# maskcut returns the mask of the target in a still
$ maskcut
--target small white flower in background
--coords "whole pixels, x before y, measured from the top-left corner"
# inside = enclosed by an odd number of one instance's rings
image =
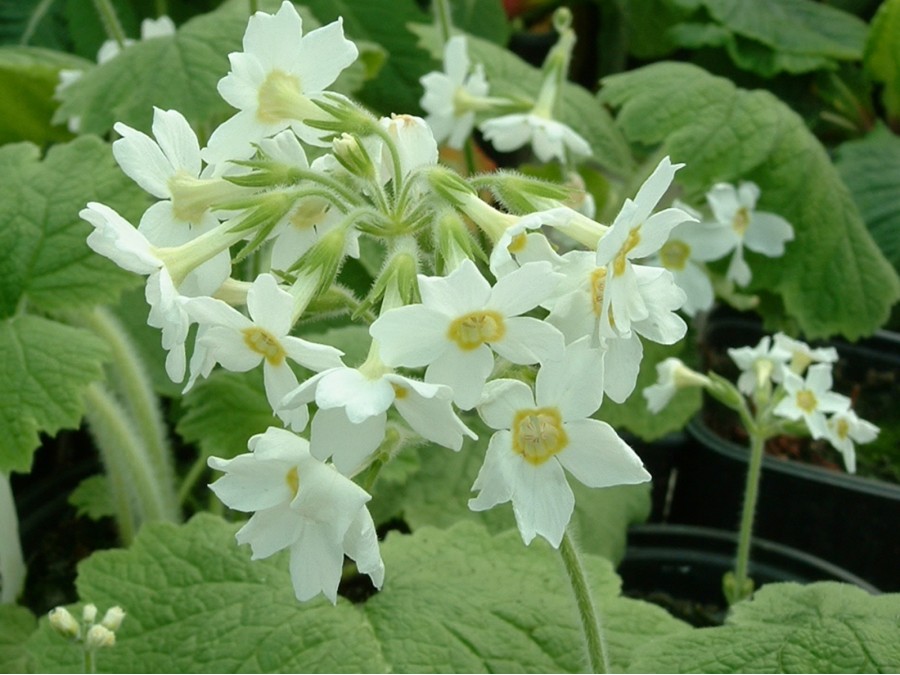
[[[488,86],[481,63],[472,68],[467,52],[466,38],[462,36],[454,36],[446,43],[443,56],[444,72],[431,72],[419,79],[425,91],[420,103],[427,114],[426,120],[433,131],[438,143],[446,141],[448,146],[460,150],[473,130],[476,110],[474,99],[486,97],[488,93]]]
[[[548,162],[555,158],[565,162],[567,151],[578,157],[588,157],[593,153],[589,143],[575,131],[565,124],[532,111],[528,113],[513,113],[484,121],[479,126],[486,140],[490,142],[497,151],[504,152],[511,152],[531,143],[535,156],[543,162]]]
[[[867,443],[875,440],[879,432],[879,428],[873,424],[858,417],[854,411],[848,408],[847,410],[834,413],[826,419],[827,430],[826,437],[829,442],[842,453],[846,470],[850,473],[855,473],[856,469],[855,443]]]
[[[767,335],[762,337],[759,343],[754,347],[728,348],[728,354],[741,371],[737,384],[738,390],[748,396],[752,396],[757,389],[770,385],[771,381],[781,380],[782,375],[781,371],[786,366],[787,358],[783,352],[772,350],[772,337]]]
[[[304,119],[322,118],[325,114],[314,102],[359,55],[356,46],[344,37],[342,20],[336,21],[303,35],[302,20],[291,2],[285,1],[274,16],[259,11],[250,18],[243,40],[243,51],[229,54],[231,70],[218,84],[218,91],[224,100],[240,111],[213,131],[203,155],[207,162],[218,165],[229,160],[248,159],[255,151],[254,144],[287,128],[292,129],[303,141],[316,145],[323,145],[323,133],[305,124]]]
[[[271,427],[264,433],[253,436],[248,443],[250,452],[228,460],[210,456],[209,466],[226,474],[209,486],[228,508],[244,512],[253,512],[253,516],[236,534],[237,543],[251,545],[253,560],[266,558],[283,549],[290,549],[290,573],[296,598],[305,602],[321,593],[335,604],[345,555],[356,561],[358,571],[369,576],[376,587],[381,588],[384,575],[374,524],[366,506],[370,495],[330,465],[321,462],[310,455],[307,441],[288,431]]]
[[[399,155],[401,178],[406,178],[417,169],[437,165],[439,155],[437,144],[432,130],[422,118],[405,114],[393,114],[389,117],[384,117],[379,120],[379,124],[389,135]],[[379,142],[381,161],[381,179],[384,183],[393,175],[394,169],[390,151],[385,143]]]
[[[647,403],[648,410],[654,414],[659,412],[666,407],[679,389],[690,387],[706,387],[710,382],[707,377],[689,368],[679,359],[675,357],[670,357],[656,364],[658,382],[642,390]]]
[[[810,366],[804,379],[787,369],[783,374],[783,386],[787,395],[774,409],[774,414],[793,420],[804,420],[812,436],[817,439],[827,438],[829,434],[825,414],[846,412],[850,407],[850,401],[847,397],[832,391],[832,374],[831,365],[822,363]]]
[[[461,450],[463,435],[478,438],[459,418],[451,408],[452,392],[449,387],[421,382],[393,373],[389,369],[363,365],[360,369],[344,367],[333,368],[313,376],[287,395],[282,402],[282,410],[305,409],[307,404],[315,399],[318,409],[311,424],[310,447],[313,456],[324,461],[330,457],[337,469],[346,475],[352,475],[359,470],[385,437],[388,409],[393,405],[414,431],[425,439],[456,451]]]
[[[683,164],[673,165],[666,156],[641,187],[634,199],[627,199],[612,225],[598,241],[595,265],[606,270],[603,279],[598,279],[598,285],[602,284],[602,309],[600,325],[600,336],[629,337],[633,323],[647,320],[656,321],[647,297],[641,295],[636,267],[631,261],[653,255],[663,246],[676,225],[694,218],[682,209],[671,207],[655,213],[651,213],[670,186],[676,172]],[[665,271],[666,276],[656,279],[657,287],[662,283],[674,283],[669,272]],[[679,340],[683,333],[671,341]],[[681,303],[685,295],[681,292]]]
[[[735,251],[729,266],[726,277],[741,286],[745,286],[750,283],[752,276],[749,266],[744,259],[743,248],[771,257],[777,257],[784,254],[786,242],[793,240],[794,234],[792,226],[783,218],[775,214],[755,210],[756,203],[760,195],[760,188],[752,182],[742,182],[736,189],[732,184],[722,183],[716,184],[707,194],[707,201],[718,224],[724,227],[731,237]]]
[[[834,347],[812,348],[805,342],[791,338],[783,333],[777,333],[774,337],[774,344],[773,349],[790,368],[795,373],[802,374],[811,363],[835,363],[838,359],[838,353]],[[780,371],[775,377],[776,382],[780,377]]]
[[[608,424],[590,418],[600,405],[603,391],[595,385],[602,377],[603,362],[585,339],[569,346],[563,359],[544,364],[538,373],[534,391],[520,380],[499,379],[488,383],[478,410],[485,422],[497,431],[491,438],[483,465],[473,486],[478,495],[469,501],[470,508],[478,512],[511,500],[520,533],[526,545],[539,535],[558,548],[574,507],[574,496],[565,476],[566,470],[586,486],[596,488],[645,482],[650,479],[639,458]]]
[[[529,263],[500,279],[493,288],[470,260],[466,260],[447,277],[418,277],[422,303],[396,308],[381,315],[371,326],[370,333],[380,344],[382,360],[389,366],[426,367],[425,382],[449,385],[453,391],[454,403],[465,410],[475,407],[494,364],[493,351],[515,364],[527,365],[562,357],[565,340],[556,328],[541,320],[520,315],[533,309],[550,296],[561,277],[552,271],[550,264],[542,262]]]
[[[283,398],[299,385],[297,378],[290,366],[288,359],[316,372],[341,365],[342,352],[331,346],[316,344],[288,334],[292,328],[293,296],[281,288],[271,274],[263,273],[253,282],[247,295],[248,318],[224,302],[206,297],[185,299],[182,305],[193,320],[201,324],[202,333],[198,335],[198,342],[211,360],[234,372],[245,372],[263,363],[265,388],[268,401],[278,416],[295,430],[302,430],[308,422],[308,414],[305,407],[282,411],[280,404]]]

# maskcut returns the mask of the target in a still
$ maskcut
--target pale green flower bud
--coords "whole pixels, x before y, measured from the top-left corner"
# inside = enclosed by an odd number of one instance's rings
[[[358,138],[350,134],[343,133],[340,137],[335,139],[332,144],[334,156],[340,163],[345,168],[352,174],[368,180],[374,180],[376,176],[376,171],[372,160],[365,148],[360,142]]]
[[[80,632],[80,626],[78,622],[66,608],[62,607],[57,607],[49,612],[49,621],[52,628],[65,637],[70,638],[76,638]]]
[[[96,606],[92,603],[91,603],[84,606],[82,616],[83,621],[87,624],[92,624],[96,619],[97,614],[98,610]]]
[[[85,640],[85,648],[91,651],[106,647],[110,647],[114,645],[116,640],[114,632],[101,624],[94,624],[88,631]]]
[[[114,632],[119,629],[126,615],[126,614],[122,608],[118,606],[114,606],[108,609],[101,621],[101,625]]]

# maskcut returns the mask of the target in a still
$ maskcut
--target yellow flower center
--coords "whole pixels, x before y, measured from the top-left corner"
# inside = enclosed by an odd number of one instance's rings
[[[257,121],[264,124],[272,124],[291,119],[303,120],[312,117],[321,115],[320,109],[303,95],[300,80],[295,76],[276,69],[270,72],[261,86],[258,93]]]
[[[495,311],[485,310],[470,313],[456,319],[451,323],[447,333],[448,337],[458,345],[461,350],[468,351],[473,350],[485,343],[498,341],[505,335],[505,326],[503,317]]]
[[[674,240],[665,243],[660,251],[660,258],[664,267],[671,270],[684,270],[690,255],[690,246],[681,241]]]
[[[614,276],[620,276],[624,273],[628,254],[641,242],[640,229],[641,226],[637,226],[630,231],[628,236],[622,247],[616,256],[613,262],[613,272]]]
[[[401,400],[407,397],[409,393],[408,389],[399,385],[395,383],[391,383],[395,395],[395,399]]]
[[[796,401],[799,408],[807,413],[811,413],[817,408],[817,399],[812,391],[804,389],[800,391],[796,394]]]
[[[257,327],[253,327],[242,330],[245,344],[253,351],[263,356],[270,365],[277,366],[282,364],[286,354],[284,349],[276,337],[264,329]]]
[[[750,223],[750,214],[747,208],[742,206],[738,210],[735,214],[732,223],[733,229],[742,239]]]
[[[507,248],[511,254],[517,254],[521,252],[525,249],[527,241],[526,234],[523,232],[514,236]]]
[[[297,467],[292,467],[287,473],[285,478],[292,495],[292,499],[296,496],[299,490],[299,476]]]
[[[554,455],[562,451],[568,444],[568,438],[562,425],[561,416],[557,408],[538,408],[518,411],[515,416],[511,429],[513,450],[534,466],[541,465]]]
[[[324,199],[317,199],[313,198],[301,201],[297,208],[291,213],[289,220],[292,226],[300,230],[304,230],[314,227],[322,222],[328,214],[330,206]]]
[[[836,423],[835,430],[837,436],[842,440],[846,439],[849,434],[850,428],[848,421],[844,418],[839,418]]]
[[[607,271],[605,267],[594,269],[590,277],[592,306],[595,316],[600,317],[602,312],[603,298],[604,297]]]

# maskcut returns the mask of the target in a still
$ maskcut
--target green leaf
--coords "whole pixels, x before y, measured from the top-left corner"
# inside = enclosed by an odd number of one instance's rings
[[[93,475],[81,481],[69,496],[68,503],[75,507],[77,517],[86,516],[94,520],[98,520],[104,517],[116,515],[116,509],[112,497],[108,478],[104,475]]]
[[[26,641],[37,627],[37,621],[30,611],[23,607],[12,605],[0,605],[0,672],[8,673],[27,672],[28,660],[28,654],[24,646]]]
[[[642,60],[651,60],[658,59],[673,52],[678,46],[668,32],[670,28],[689,16],[689,11],[668,0],[621,0],[619,4],[622,9],[624,26],[626,31],[628,51],[632,55]]]
[[[648,646],[631,665],[631,672],[699,672],[722,673],[745,672],[794,673],[862,673],[895,671],[900,663],[900,594],[873,596],[852,585],[824,582],[804,586],[793,584],[771,584],[760,589],[751,600],[735,605],[725,626],[672,635]]]
[[[427,527],[410,536],[390,534],[381,549],[388,573],[384,589],[363,606],[393,672],[584,672],[587,657],[572,591],[557,552],[540,540],[525,548],[516,532],[491,537],[483,527],[464,522],[445,531]],[[634,650],[655,637],[688,629],[656,606],[618,597],[619,580],[608,561],[590,556],[583,556],[595,598],[603,611],[609,657],[616,671],[626,667]]]
[[[890,118],[900,118],[900,42],[897,38],[900,33],[900,0],[884,0],[872,21],[870,31],[865,45],[864,64],[866,70],[874,80],[884,84],[883,98],[885,107]]]
[[[235,545],[234,536],[237,527],[205,513],[183,526],[156,523],[145,525],[130,549],[98,552],[80,565],[77,587],[81,600],[95,603],[101,611],[118,604],[128,613],[112,648],[97,654],[100,672],[386,672],[387,666],[364,615],[343,599],[334,607],[324,600],[301,604],[294,598],[285,554],[251,563],[249,549]],[[39,630],[26,645],[38,672],[81,671],[81,650],[51,631],[43,618]]]
[[[59,71],[63,69],[80,69],[90,64],[79,58],[59,52],[33,47],[0,47],[0,89],[17,95],[0,97],[0,144],[27,140],[41,145],[70,139],[71,135],[65,127],[51,125],[51,119],[58,104],[52,97],[59,80]]]
[[[845,143],[837,149],[836,164],[856,203],[871,234],[881,250],[896,270],[900,270],[900,139],[884,127],[880,127],[862,139]]]
[[[503,4],[494,0],[457,0],[450,4],[454,28],[494,43],[502,47],[506,45],[510,35],[510,29]]]
[[[88,248],[85,241],[92,228],[77,216],[88,200],[103,202],[118,210],[127,218],[139,215],[146,200],[144,193],[125,176],[114,163],[109,146],[96,137],[81,137],[67,144],[53,146],[42,161],[37,147],[26,143],[10,145],[0,148],[0,182],[3,186],[4,198],[0,203],[0,277],[0,317],[11,316],[23,302],[37,309],[49,311],[79,309],[114,300],[123,289],[135,283],[136,277],[120,269]]]
[[[556,115],[558,120],[566,124],[585,138],[592,147],[594,160],[605,168],[617,174],[627,174],[631,170],[633,162],[628,145],[609,114],[586,89],[576,84],[567,81],[562,87]],[[543,82],[542,72],[501,47],[469,35],[468,42],[469,56],[473,63],[482,63],[491,88],[491,96],[532,99],[536,98]],[[414,25],[409,27],[418,35],[423,48],[430,48],[436,59],[441,55],[435,51],[438,41],[435,27],[430,25]]]
[[[753,180],[762,190],[758,209],[776,213],[787,219],[795,230],[795,240],[787,245],[785,256],[775,259],[751,253],[747,257],[754,276],[748,292],[773,293],[783,301],[786,315],[796,320],[803,333],[810,339],[841,333],[852,339],[871,333],[886,321],[890,308],[900,296],[900,280],[872,240],[849,193],[823,147],[797,115],[769,92],[743,90],[690,64],[659,63],[605,79],[599,99],[619,109],[617,121],[630,141],[661,146],[674,160],[687,163],[676,178],[697,201],[717,181]]]
[[[13,471],[26,472],[30,470],[33,452],[39,445],[38,431],[54,435],[60,428],[72,428],[78,424],[84,409],[81,394],[85,386],[102,377],[102,363],[106,354],[105,345],[89,332],[35,316],[22,315],[0,320],[0,352],[3,356],[0,368],[0,438],[4,439],[0,452],[0,471],[7,472]]]
[[[405,487],[403,516],[413,531],[428,525],[448,527],[461,520],[469,520],[483,524],[492,532],[500,532],[516,527],[511,505],[503,504],[483,512],[473,512],[467,506],[468,499],[473,496],[471,489],[483,461],[487,446],[493,431],[472,415],[464,421],[480,436],[476,443],[468,442],[458,454],[431,444],[418,449],[420,469]],[[575,509],[572,525],[586,551],[617,561],[624,555],[627,526],[645,520],[650,510],[648,485],[624,486],[601,489],[587,488],[569,475],[569,483],[575,495]]]
[[[244,373],[233,373],[218,369],[206,380],[200,382],[184,397],[183,402],[186,411],[177,424],[177,432],[185,441],[198,444],[202,453],[227,458],[247,452],[247,442],[252,435],[263,432],[270,426],[282,426],[274,415],[266,399],[261,368]]]
[[[620,404],[606,398],[596,416],[617,429],[626,429],[646,441],[653,441],[684,427],[691,418],[699,411],[702,401],[701,390],[697,388],[684,389],[678,392],[663,410],[655,414],[650,412],[647,407],[647,402],[642,393],[645,388],[658,382],[656,365],[666,358],[681,355],[685,347],[685,340],[669,347],[648,341],[643,341],[644,353],[635,390],[625,402]]]

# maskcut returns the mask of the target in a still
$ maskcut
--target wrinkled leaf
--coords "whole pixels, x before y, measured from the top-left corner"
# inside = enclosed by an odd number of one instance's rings
[[[884,0],[872,21],[865,49],[864,66],[873,79],[884,84],[883,99],[889,116],[896,118],[900,117],[900,41],[897,36],[900,35],[900,0]]]
[[[23,607],[12,605],[0,605],[0,672],[10,673],[19,672],[27,672],[28,656],[24,643],[37,627],[37,621],[30,611]]]

